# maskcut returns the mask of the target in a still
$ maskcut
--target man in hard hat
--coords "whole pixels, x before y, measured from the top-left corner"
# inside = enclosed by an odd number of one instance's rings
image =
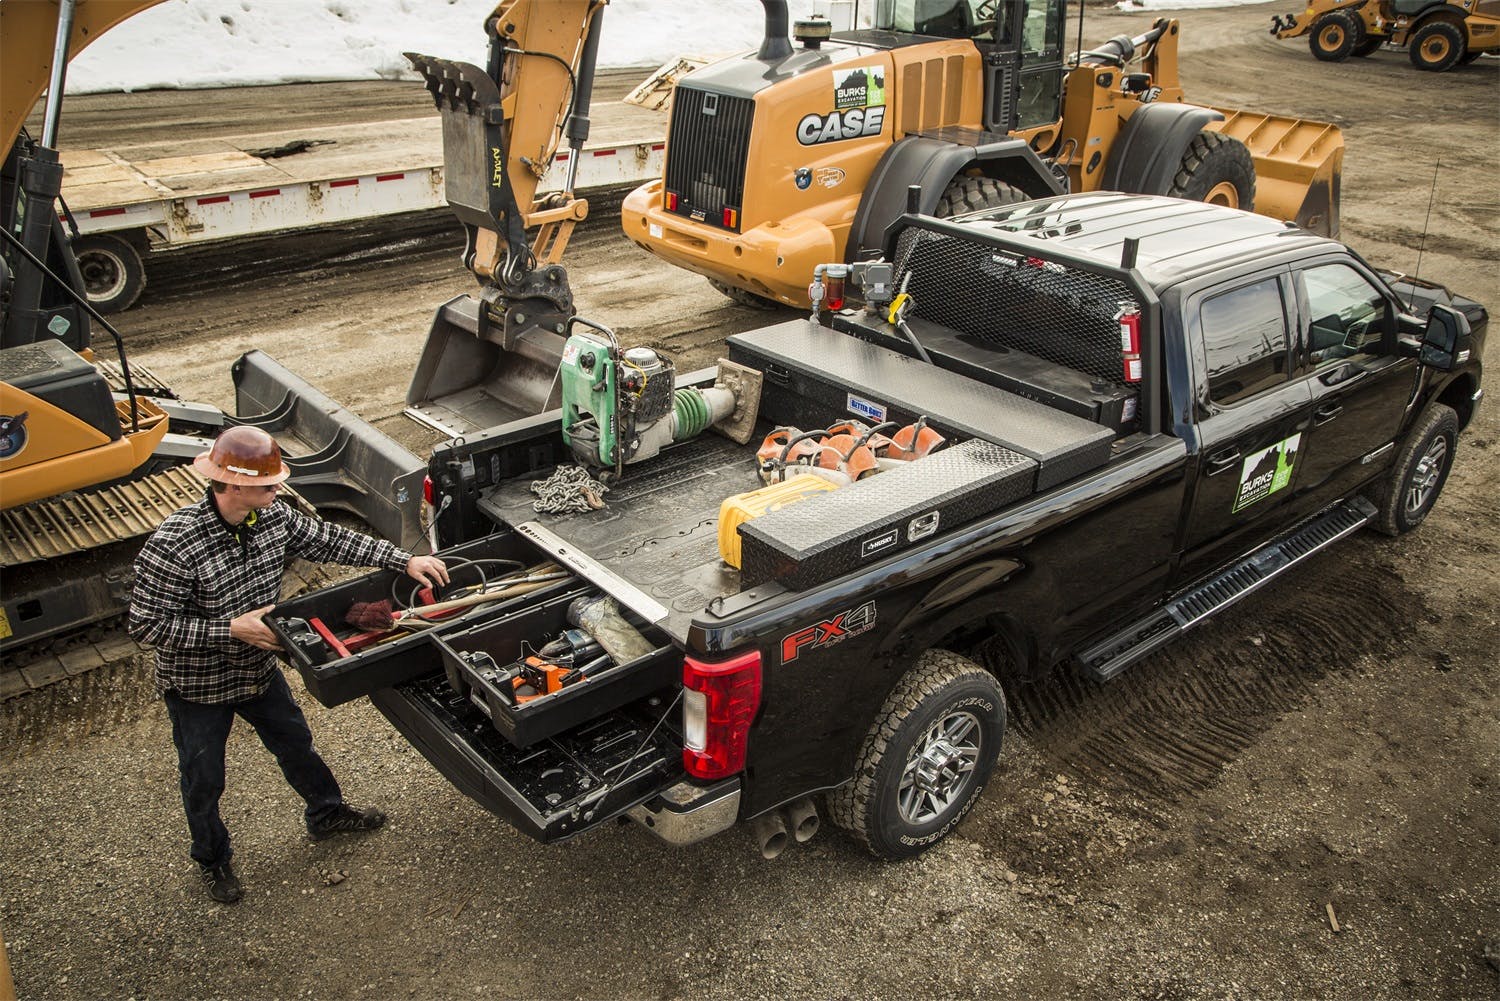
[[[166,703],[179,760],[181,790],[191,838],[191,853],[211,898],[227,905],[241,899],[242,889],[231,865],[232,847],[218,808],[225,781],[225,746],[235,715],[247,720],[276,759],[288,782],[306,801],[305,820],[311,839],[380,828],[386,817],[380,810],[347,805],[333,774],[313,746],[312,734],[273,656],[279,642],[263,618],[278,599],[284,569],[293,555],[320,562],[400,570],[429,587],[449,582],[445,564],[433,556],[413,556],[394,545],[303,514],[276,501],[279,485],[291,475],[272,436],[257,428],[239,425],[225,430],[193,466],[212,481],[203,499],[170,515],[150,537],[136,561],[134,590],[129,613],[129,633],[156,648],[155,687]]]

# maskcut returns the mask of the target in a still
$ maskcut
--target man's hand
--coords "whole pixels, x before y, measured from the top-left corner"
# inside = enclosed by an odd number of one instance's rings
[[[271,651],[278,651],[282,649],[271,629],[263,622],[263,618],[274,606],[268,605],[232,618],[230,622],[230,633],[231,637],[256,647]]]
[[[406,563],[406,574],[429,588],[448,584],[450,578],[444,562],[436,556],[414,556]]]

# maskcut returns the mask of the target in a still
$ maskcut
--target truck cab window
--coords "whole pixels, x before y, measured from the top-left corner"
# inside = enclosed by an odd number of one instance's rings
[[[1206,299],[1200,310],[1210,400],[1216,404],[1230,404],[1285,382],[1288,370],[1286,322],[1279,282],[1275,277]]]
[[[1302,275],[1308,306],[1303,336],[1310,359],[1316,365],[1338,361],[1379,347],[1390,310],[1384,297],[1363,275],[1344,264],[1329,264],[1307,269]]]

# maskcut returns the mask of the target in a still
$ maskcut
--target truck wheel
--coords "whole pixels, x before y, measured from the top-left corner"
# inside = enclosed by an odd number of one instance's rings
[[[952,180],[945,189],[935,208],[935,217],[944,218],[1028,200],[1026,195],[1019,189],[1009,184],[984,176],[961,175]]]
[[[1356,57],[1363,58],[1368,56],[1379,50],[1384,44],[1386,40],[1386,36],[1377,36],[1375,37],[1368,37],[1353,49],[1352,55]]]
[[[109,234],[81,235],[73,241],[72,247],[82,275],[88,300],[100,313],[110,314],[126,310],[137,301],[145,286],[144,264],[137,250],[125,240]]]
[[[1185,152],[1167,194],[1176,197],[1250,211],[1254,208],[1255,184],[1255,169],[1253,159],[1244,144],[1238,140],[1217,132],[1205,130],[1200,132]]]
[[[1309,46],[1314,57],[1321,61],[1341,62],[1347,59],[1364,39],[1359,20],[1348,11],[1336,10],[1327,13],[1318,19],[1309,37]]]
[[[1463,57],[1466,49],[1464,35],[1459,27],[1448,21],[1437,20],[1428,22],[1417,29],[1410,41],[1408,52],[1412,65],[1421,71],[1443,72],[1455,67]]]
[[[733,286],[713,278],[706,279],[712,287],[728,298],[737,303],[751,308],[764,311],[778,308],[782,305],[778,301],[761,296],[744,289]]]
[[[1433,404],[1424,413],[1406,439],[1384,486],[1377,526],[1380,531],[1393,536],[1407,532],[1419,526],[1429,513],[1444,485],[1453,462],[1459,427],[1457,416],[1453,409],[1443,404]]]
[[[967,813],[983,789],[998,757],[1006,723],[1006,706],[1002,690],[993,676],[966,658],[946,650],[928,650],[897,685],[881,709],[864,742],[852,781],[827,796],[828,814],[835,824],[853,833],[875,856],[892,860],[916,856],[946,836]]]

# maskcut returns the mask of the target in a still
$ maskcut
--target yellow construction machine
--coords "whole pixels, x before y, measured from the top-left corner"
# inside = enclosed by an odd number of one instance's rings
[[[1311,0],[1301,15],[1273,15],[1271,33],[1280,40],[1306,36],[1313,56],[1322,61],[1341,62],[1351,57],[1366,57],[1386,44],[1406,48],[1411,62],[1419,70],[1442,72],[1473,61],[1482,55],[1500,53],[1500,0]]]
[[[1138,37],[1123,36],[1065,58],[1066,0],[877,0],[872,27],[837,31],[823,18],[798,21],[789,40],[785,0],[764,0],[766,33],[760,51],[716,62],[680,79],[674,91],[664,177],[635,190],[623,204],[623,230],[637,245],[674,264],[699,273],[736,299],[804,305],[811,268],[822,261],[854,261],[879,250],[885,226],[907,206],[907,188],[920,185],[919,210],[943,216],[1020,199],[1099,189],[1171,195],[1249,209],[1336,236],[1343,135],[1328,123],[1187,104],[1178,76],[1179,22],[1163,18]]]
[[[0,575],[0,651],[11,664],[17,649],[41,644],[120,614],[126,606],[134,548],[173,510],[200,497],[204,482],[187,464],[230,419],[216,408],[181,401],[155,377],[129,365],[119,333],[91,306],[58,201],[63,172],[56,145],[67,63],[87,45],[122,20],[162,0],[31,0],[0,3],[0,197]],[[298,412],[286,407],[237,419],[292,433],[307,451],[290,459],[297,492],[319,506],[351,510],[394,539],[416,539],[414,504],[400,505],[401,495],[413,495],[422,474],[416,461],[341,408],[315,401]],[[33,138],[23,125],[44,91],[46,96],[41,134]],[[94,357],[94,331],[107,331],[114,341],[114,360]],[[257,368],[249,362],[234,371],[241,390],[256,383]],[[283,402],[269,399],[266,411]]]

